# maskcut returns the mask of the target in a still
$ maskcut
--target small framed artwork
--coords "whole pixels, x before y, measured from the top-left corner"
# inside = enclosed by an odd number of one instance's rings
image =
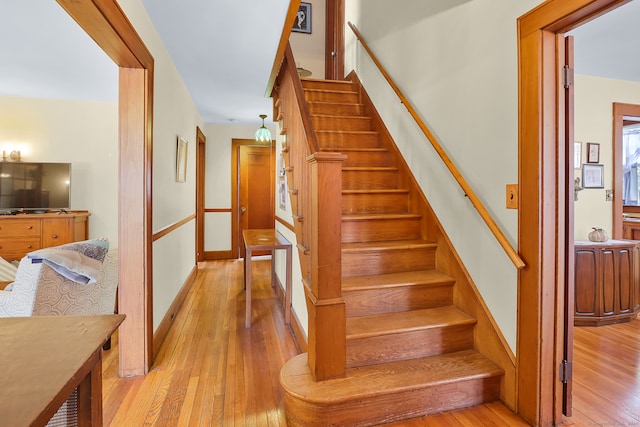
[[[592,143],[588,142],[587,145],[587,163],[599,163],[600,144],[598,143]]]
[[[604,188],[604,175],[603,173],[604,165],[584,164],[582,168],[582,184],[583,188]]]
[[[301,2],[297,13],[294,22],[292,30],[293,32],[297,32],[311,34],[311,20],[312,16],[311,11],[311,3]]]
[[[286,182],[283,175],[280,177],[279,190],[279,205],[280,209],[285,210],[286,210],[287,206],[287,197]]]
[[[176,162],[176,182],[186,182],[187,160],[187,156],[188,144],[187,140],[181,136],[179,136],[177,141]]]
[[[580,169],[582,164],[582,143],[578,141],[574,142],[574,153],[573,157],[574,161],[574,169]]]

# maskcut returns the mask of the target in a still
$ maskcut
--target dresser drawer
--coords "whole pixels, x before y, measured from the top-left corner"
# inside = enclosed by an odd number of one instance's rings
[[[21,219],[17,220],[5,220],[0,222],[0,239],[13,238],[20,238],[32,236],[39,237],[41,233],[41,223],[40,219],[31,219],[27,220]]]
[[[18,260],[24,257],[28,253],[41,248],[40,237],[34,238],[21,238],[20,240],[8,239],[0,239],[0,252],[3,258],[7,260],[7,261]]]

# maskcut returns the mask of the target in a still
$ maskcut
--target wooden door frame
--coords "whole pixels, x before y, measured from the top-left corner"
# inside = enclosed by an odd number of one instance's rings
[[[560,88],[561,65],[564,61],[563,55],[564,45],[558,42],[558,36],[631,0],[548,0],[518,19],[517,26],[518,33],[519,165],[520,203],[518,213],[518,238],[519,252],[527,266],[518,272],[518,320],[517,331],[518,413],[533,425],[558,425],[562,418],[561,396],[562,384],[559,380],[559,367],[564,330],[563,287],[561,282],[565,251],[565,241],[557,238],[563,234],[557,219],[566,217],[565,199],[567,186],[562,159],[559,141],[564,133],[564,96]]]
[[[612,107],[613,109],[613,133],[612,137],[613,145],[613,221],[612,239],[623,239],[623,204],[622,200],[623,178],[622,157],[621,159],[622,149],[624,120],[623,116],[631,116],[640,117],[640,105],[614,102]]]
[[[341,80],[345,78],[344,71],[344,41],[345,19],[345,9],[344,0],[326,0],[326,19],[325,42],[325,79]]]
[[[153,358],[152,267],[152,146],[154,59],[124,13],[115,0],[56,0],[60,5],[119,67],[119,201],[118,246],[119,260],[118,311],[127,317],[119,328],[119,376],[124,377],[148,374]]]
[[[236,259],[240,257],[241,252],[239,242],[240,207],[239,205],[240,191],[239,193],[240,163],[239,148],[242,146],[257,146],[256,141],[251,139],[237,139],[232,139],[231,164],[232,208],[231,223],[232,234],[231,238],[232,240],[231,257]],[[273,170],[272,177],[275,180],[274,176],[275,172],[274,166],[275,158],[275,141],[271,142],[271,155],[273,160],[271,166]],[[273,197],[275,202],[275,181],[273,186],[274,192]],[[262,147],[267,148],[263,145]]]
[[[201,262],[205,260],[204,243],[204,228],[205,204],[206,166],[206,137],[200,128],[196,126],[196,141],[197,145],[196,154],[196,249],[196,262]]]

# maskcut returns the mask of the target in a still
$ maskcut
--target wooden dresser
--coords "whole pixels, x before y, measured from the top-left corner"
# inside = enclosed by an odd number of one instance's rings
[[[88,211],[72,211],[68,213],[21,214],[0,216],[0,256],[8,261],[19,260],[29,252],[46,247],[56,246],[76,241],[86,240],[88,235],[88,218],[90,214]]]
[[[634,317],[639,307],[640,301],[640,242],[629,240],[610,240],[606,242],[575,241],[575,303],[574,324],[580,326],[596,326],[627,321]]]
[[[623,218],[623,238],[633,240],[640,240],[640,218]]]

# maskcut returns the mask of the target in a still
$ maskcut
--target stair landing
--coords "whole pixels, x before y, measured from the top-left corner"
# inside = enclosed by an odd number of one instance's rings
[[[486,358],[471,349],[449,354],[349,369],[344,378],[318,382],[314,381],[309,370],[306,353],[295,357],[288,362],[280,373],[280,381],[285,391],[285,408],[288,426],[369,426],[481,404],[499,399],[502,370]]]

